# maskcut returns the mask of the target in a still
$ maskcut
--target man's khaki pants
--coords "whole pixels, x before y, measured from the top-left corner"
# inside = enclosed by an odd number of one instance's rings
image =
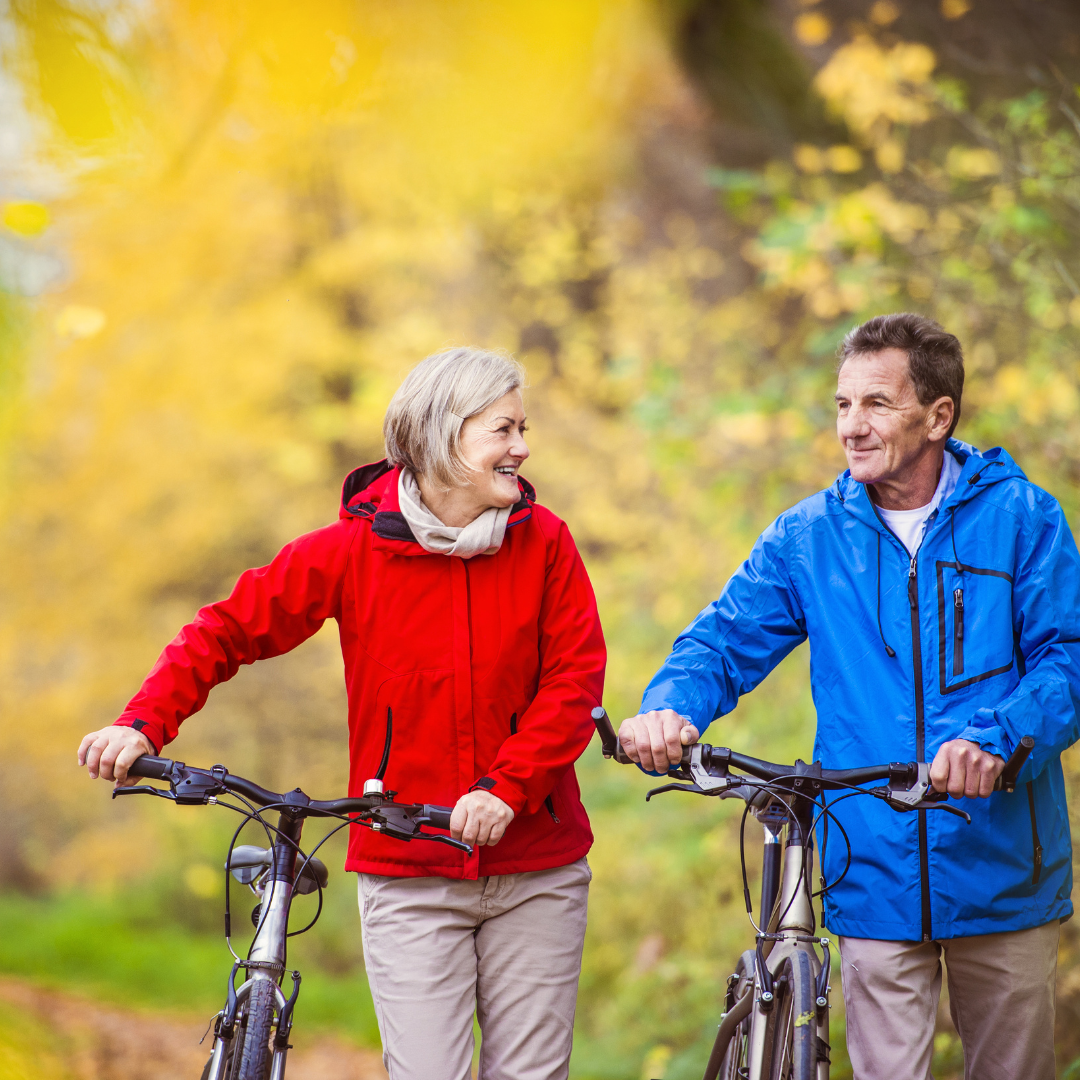
[[[855,1080],[929,1080],[935,1023],[942,981],[941,955],[946,963],[951,1017],[963,1044],[966,1080],[1055,1080],[1054,1041],[1055,989],[1059,926],[1058,920],[1034,929],[922,943],[840,938],[843,991],[847,1020],[847,1044]]]
[[[365,963],[384,1049],[383,1059],[391,1080],[469,1080],[474,1047],[473,1016],[475,1009],[481,1033],[480,1080],[563,1080],[567,1077],[591,874],[584,858],[567,866],[542,871],[458,881],[436,877],[404,878],[359,874],[359,895]]]

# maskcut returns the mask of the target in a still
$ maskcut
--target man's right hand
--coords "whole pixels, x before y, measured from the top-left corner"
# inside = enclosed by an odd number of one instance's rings
[[[145,754],[155,755],[157,751],[145,736],[131,727],[121,726],[108,726],[98,731],[90,733],[83,738],[78,751],[78,764],[87,766],[90,777],[116,781],[121,786],[129,786],[137,782],[137,778],[128,779],[127,772],[132,763]]]
[[[696,742],[700,736],[697,728],[684,717],[669,709],[640,714],[624,720],[619,729],[618,737],[627,756],[647,771],[662,773],[679,766],[682,760],[683,748]]]

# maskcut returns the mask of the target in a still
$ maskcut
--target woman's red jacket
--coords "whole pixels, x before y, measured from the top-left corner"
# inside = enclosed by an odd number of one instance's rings
[[[212,687],[232,677],[241,665],[289,651],[314,634],[328,618],[337,619],[345,664],[350,728],[350,794],[356,796],[378,768],[385,737],[387,707],[393,710],[393,747],[384,783],[403,801],[451,805],[474,787],[489,790],[513,808],[516,816],[497,846],[478,847],[469,858],[441,844],[400,842],[354,825],[345,869],[385,875],[463,878],[541,870],[567,864],[585,855],[593,841],[573,767],[593,733],[589,711],[601,702],[606,652],[592,588],[567,526],[534,500],[534,491],[524,480],[500,551],[468,560],[423,551],[398,509],[398,471],[382,462],[356,470],[345,481],[339,521],[289,543],[268,566],[244,572],[228,599],[203,608],[164,650],[145,682],[116,723],[140,729],[159,749],[176,737],[180,723],[203,706]]]

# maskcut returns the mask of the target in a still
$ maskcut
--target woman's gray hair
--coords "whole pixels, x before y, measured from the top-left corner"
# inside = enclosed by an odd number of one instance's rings
[[[468,483],[469,469],[460,455],[460,434],[465,420],[483,411],[506,394],[525,385],[524,368],[508,354],[468,347],[457,347],[428,356],[411,370],[389,403],[383,425],[387,459],[391,463],[450,487]]]

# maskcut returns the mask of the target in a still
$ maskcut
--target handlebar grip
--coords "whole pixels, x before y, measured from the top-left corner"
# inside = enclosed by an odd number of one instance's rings
[[[621,764],[633,764],[632,760],[624,752],[608,715],[602,706],[592,709],[591,716],[601,740],[602,750],[604,758],[613,758]]]
[[[1007,762],[995,785],[995,790],[1001,790],[1007,792],[1014,792],[1018,775],[1035,745],[1035,741],[1032,736],[1026,735],[1021,738],[1019,743]]]
[[[430,823],[433,827],[448,830],[450,829],[450,821],[452,813],[452,808],[432,805],[424,805],[424,815],[428,818]]]
[[[128,775],[145,778],[156,779],[164,779],[172,769],[174,764],[173,760],[147,755],[142,755],[128,768]]]

